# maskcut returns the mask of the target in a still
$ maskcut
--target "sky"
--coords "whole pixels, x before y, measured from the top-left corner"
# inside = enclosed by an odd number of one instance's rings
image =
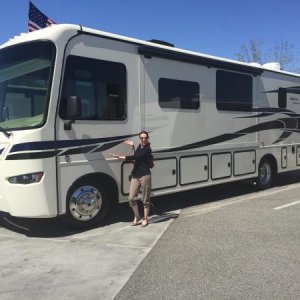
[[[57,23],[78,24],[100,30],[144,40],[157,39],[170,42],[179,48],[231,59],[236,59],[236,54],[240,49],[242,45],[249,45],[250,39],[259,39],[263,42],[262,48],[265,53],[273,48],[277,41],[287,41],[293,45],[293,51],[295,58],[295,64],[300,68],[300,55],[299,22],[300,0],[253,0],[249,1],[235,0],[157,0],[32,0],[33,4],[46,15]],[[10,38],[23,32],[27,32],[28,12],[28,0],[2,0],[2,7],[0,11],[0,45]]]

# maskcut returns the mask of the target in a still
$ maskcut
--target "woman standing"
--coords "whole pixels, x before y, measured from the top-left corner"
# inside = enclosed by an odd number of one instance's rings
[[[140,142],[136,150],[134,150],[134,142],[129,140],[125,142],[132,147],[133,151],[133,155],[129,156],[122,156],[115,154],[111,154],[112,156],[120,159],[129,160],[134,160],[134,166],[131,175],[132,175],[131,180],[129,196],[129,203],[133,211],[134,215],[134,220],[132,224],[134,226],[139,225],[141,219],[137,203],[136,198],[141,187],[143,205],[144,209],[144,217],[141,226],[145,228],[148,224],[148,219],[150,208],[151,177],[150,169],[148,163],[151,157],[151,151],[149,140],[149,135],[147,131],[140,131],[139,136]]]

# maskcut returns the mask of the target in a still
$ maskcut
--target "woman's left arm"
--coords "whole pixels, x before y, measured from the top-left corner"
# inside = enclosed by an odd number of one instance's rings
[[[131,140],[126,140],[125,143],[130,146],[131,146],[132,150],[132,154],[134,155],[135,151],[134,142]]]

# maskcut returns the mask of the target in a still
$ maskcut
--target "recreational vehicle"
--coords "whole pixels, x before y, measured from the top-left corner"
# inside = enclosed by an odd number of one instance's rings
[[[143,129],[150,131],[150,140],[155,160],[155,166],[152,170],[152,197],[221,183],[254,178],[259,189],[266,189],[273,185],[277,174],[300,168],[300,75],[282,71],[277,64],[260,65],[244,63],[179,49],[170,44],[157,41],[144,41],[73,25],[54,25],[45,29],[23,34],[10,40],[0,47],[0,210],[19,217],[43,218],[64,215],[70,223],[80,226],[91,226],[104,219],[113,203],[127,202],[129,178],[133,163],[112,158],[109,152],[131,154],[131,149],[123,142],[129,138],[138,143],[138,133]]]

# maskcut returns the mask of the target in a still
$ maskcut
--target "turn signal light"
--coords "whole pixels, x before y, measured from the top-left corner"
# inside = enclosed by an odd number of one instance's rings
[[[36,172],[38,173],[33,173],[21,175],[10,177],[9,176],[8,181],[12,184],[28,184],[40,182],[44,174],[44,172]]]

